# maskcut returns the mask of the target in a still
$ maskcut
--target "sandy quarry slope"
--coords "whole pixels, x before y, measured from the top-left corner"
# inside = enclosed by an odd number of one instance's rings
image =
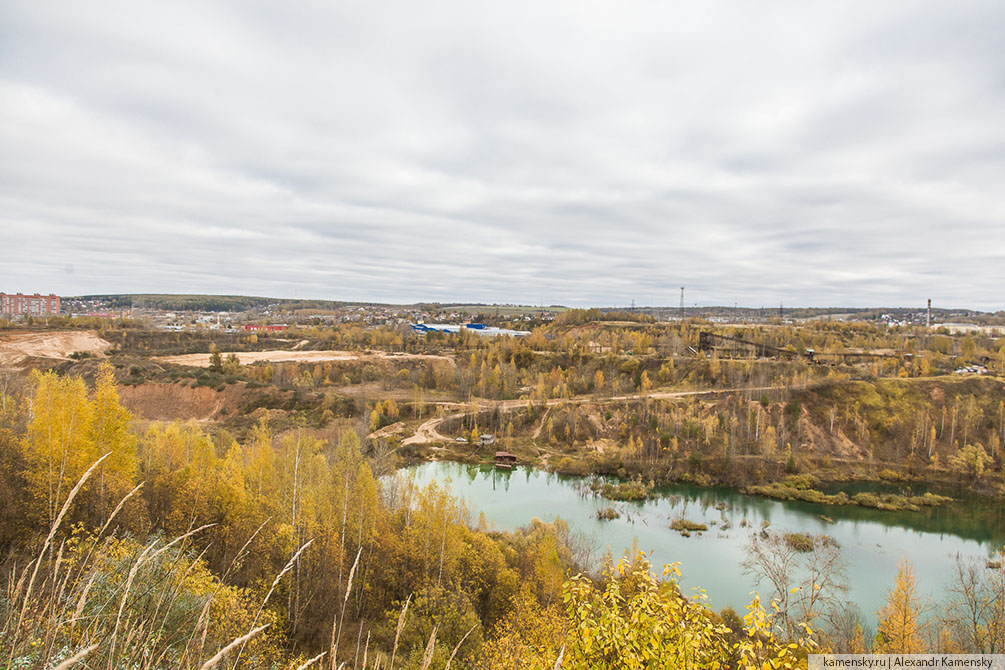
[[[236,352],[241,364],[249,364],[259,362],[313,362],[339,360],[383,359],[402,360],[421,359],[451,361],[449,357],[432,355],[377,352],[322,351],[286,350],[274,350],[272,351],[246,352]],[[154,357],[155,361],[197,367],[209,367],[209,353]],[[225,358],[230,352],[220,352]]]
[[[17,332],[0,335],[0,366],[16,366],[29,357],[37,357],[66,360],[73,352],[83,352],[98,356],[102,355],[113,346],[90,331],[56,331],[54,332]]]
[[[146,383],[134,386],[125,385],[117,387],[123,405],[138,418],[153,420],[189,420],[208,421],[220,418],[221,413],[231,415],[237,412],[245,400],[245,392],[243,384],[227,385],[220,391],[209,387],[199,387],[193,388],[186,384],[152,383]]]

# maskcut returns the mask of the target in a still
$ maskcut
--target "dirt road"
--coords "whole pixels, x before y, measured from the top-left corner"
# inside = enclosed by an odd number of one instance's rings
[[[459,413],[431,419],[420,425],[415,434],[402,441],[402,445],[419,444],[425,444],[435,442],[450,442],[451,438],[442,435],[437,430],[440,424],[447,418],[459,418],[464,416],[464,413]]]
[[[274,350],[254,352],[235,352],[242,365],[260,362],[311,362],[376,359],[393,360],[440,360],[452,363],[450,357],[425,354],[392,353],[371,351],[366,352],[301,350]],[[210,353],[153,357],[157,361],[195,367],[209,367]],[[231,352],[221,352],[222,356],[227,357]]]
[[[25,332],[0,335],[0,366],[16,366],[29,357],[37,357],[64,360],[68,359],[72,353],[81,352],[97,356],[102,355],[113,346],[90,331],[56,331],[54,332]]]
[[[786,387],[757,387],[750,388],[712,389],[689,391],[660,391],[604,397],[586,397],[582,396],[568,399],[550,399],[544,404],[548,409],[561,404],[581,404],[591,402],[604,402],[646,399],[669,399],[693,396],[746,392],[762,392],[772,390],[780,390]],[[466,411],[430,419],[420,425],[415,434],[403,440],[402,445],[421,444],[436,442],[450,442],[452,438],[439,434],[438,428],[444,420],[461,418],[467,415]],[[528,399],[517,399],[515,400],[496,401],[479,409],[507,411],[527,407]],[[540,428],[549,413],[545,411],[533,436],[535,440],[540,434]]]

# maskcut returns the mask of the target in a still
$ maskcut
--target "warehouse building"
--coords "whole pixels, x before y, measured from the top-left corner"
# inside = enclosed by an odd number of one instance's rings
[[[424,334],[428,332],[458,333],[464,330],[468,330],[482,336],[502,336],[525,337],[531,334],[529,331],[522,331],[486,326],[485,324],[471,323],[461,325],[451,324],[429,324],[419,323],[410,325],[413,332]]]

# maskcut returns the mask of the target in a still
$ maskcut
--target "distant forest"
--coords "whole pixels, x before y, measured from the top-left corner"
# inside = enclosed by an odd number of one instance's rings
[[[311,299],[296,299],[253,296],[182,294],[106,294],[65,297],[64,300],[99,300],[113,308],[119,309],[131,307],[177,311],[238,312],[272,307],[280,311],[311,310],[329,310],[358,306],[379,306],[414,309],[432,312],[448,310],[476,313],[482,308],[497,312],[501,310],[510,315],[543,311],[564,311],[568,308],[559,305],[533,306],[422,302],[408,305]],[[696,318],[768,319],[777,317],[797,319],[806,319],[834,317],[864,321],[877,320],[887,313],[897,319],[908,319],[924,312],[926,307],[766,307],[690,306],[685,308],[687,317]],[[1005,325],[1005,310],[993,313],[961,308],[932,308],[934,322],[962,321],[991,326]],[[658,319],[675,317],[680,311],[676,306],[648,306],[635,308],[617,307],[594,308],[594,317],[609,321],[616,313],[620,319],[629,319],[631,314],[649,315]]]
[[[475,311],[480,308],[502,309],[508,312],[519,312],[560,311],[567,308],[558,305],[542,306],[500,305],[480,303],[446,303],[426,302],[411,304],[400,304],[309,299],[296,299],[253,296],[185,294],[95,294],[79,296],[66,296],[63,300],[100,301],[114,308],[127,308],[131,307],[180,311],[237,312],[273,306],[285,311],[309,309],[328,310],[347,307],[367,306],[407,308],[435,312],[445,310]]]
[[[365,304],[340,301],[290,299],[250,296],[179,294],[110,294],[108,295],[87,295],[72,299],[87,300],[99,300],[115,308],[126,308],[131,307],[180,311],[239,312],[276,306],[284,310],[307,309],[328,309]]]

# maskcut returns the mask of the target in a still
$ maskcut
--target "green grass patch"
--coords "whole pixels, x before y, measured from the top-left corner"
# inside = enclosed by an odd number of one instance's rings
[[[794,477],[788,477],[785,481],[748,487],[745,492],[781,500],[800,501],[830,505],[854,505],[890,511],[919,511],[924,507],[935,507],[954,500],[953,498],[929,493],[918,496],[908,496],[896,494],[863,492],[850,497],[843,491],[836,494],[826,494],[818,490],[805,487],[803,482],[789,482]]]
[[[652,491],[653,485],[645,483],[640,480],[632,481],[614,484],[607,482],[600,484],[598,488],[595,483],[592,489],[606,499],[618,501],[636,501],[645,500]]]

